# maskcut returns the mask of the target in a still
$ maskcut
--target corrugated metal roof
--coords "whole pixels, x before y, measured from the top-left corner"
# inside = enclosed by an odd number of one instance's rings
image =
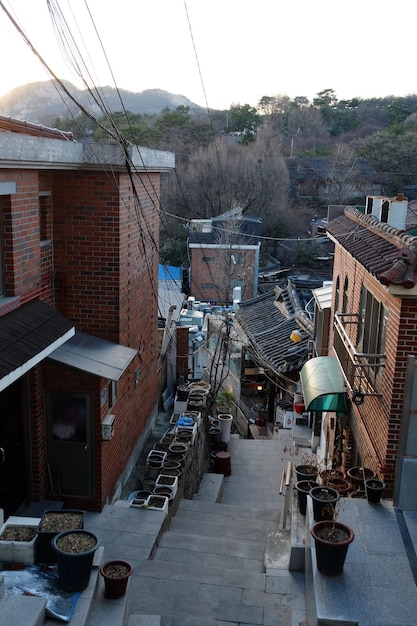
[[[40,300],[34,299],[0,318],[0,392],[39,363],[58,347],[72,337],[76,331],[74,325],[54,308]]]
[[[137,350],[83,333],[77,332],[74,337],[49,355],[49,358],[61,363],[107,379],[117,381],[122,375],[125,370],[136,355]]]

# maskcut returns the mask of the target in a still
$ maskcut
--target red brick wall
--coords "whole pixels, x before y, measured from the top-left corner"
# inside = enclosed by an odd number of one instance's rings
[[[345,276],[349,279],[347,312],[359,312],[362,283],[388,310],[388,318],[385,351],[386,357],[381,389],[381,396],[367,396],[361,406],[352,406],[351,428],[357,450],[363,463],[372,468],[387,484],[390,489],[393,485],[404,396],[403,398],[407,356],[416,352],[417,346],[417,336],[415,332],[415,321],[417,317],[417,302],[412,300],[406,301],[388,294],[386,289],[342,248],[336,244],[334,267],[334,285],[339,275],[342,295]],[[338,299],[341,304],[342,297]]]
[[[221,303],[225,303],[227,299],[231,306],[233,294],[230,286],[231,280],[243,279],[242,301],[253,298],[256,261],[256,251],[252,249],[233,250],[229,247],[223,249],[207,247],[203,248],[191,248],[191,295],[200,300]],[[244,265],[238,263],[234,265],[231,259],[231,253],[245,255],[245,261]]]
[[[5,292],[6,296],[22,295],[32,292],[41,286],[39,231],[39,197],[38,172],[30,170],[2,170],[0,174],[0,181],[15,182],[17,187],[17,193],[9,197],[4,197],[2,201],[3,211],[3,238],[4,246],[3,250],[4,264]]]

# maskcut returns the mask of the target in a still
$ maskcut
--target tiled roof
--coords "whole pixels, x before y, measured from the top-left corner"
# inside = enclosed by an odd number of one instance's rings
[[[0,131],[6,131],[18,133],[23,133],[27,135],[39,136],[43,137],[52,138],[70,141],[74,140],[72,132],[62,130],[48,127],[38,124],[34,124],[29,122],[15,119],[10,117],[0,116]]]
[[[335,218],[327,224],[326,229],[330,236],[335,240],[384,285],[392,283],[411,288],[417,281],[417,238],[381,222],[370,216],[364,215],[353,207],[346,207],[343,215]]]
[[[277,374],[281,374],[299,370],[307,358],[307,343],[311,336],[299,322],[301,316],[306,315],[295,309],[291,301],[290,290],[293,288],[289,282],[287,288],[283,290],[277,288],[251,300],[246,301],[242,303],[236,313],[236,319],[241,326],[249,340],[253,352],[260,365],[268,367]],[[291,333],[296,330],[302,333],[302,340],[295,344],[290,338]]]
[[[27,363],[34,360],[52,345],[70,332],[74,327],[70,321],[64,317],[54,308],[39,300],[32,300],[0,318],[0,380],[11,373],[17,371]]]

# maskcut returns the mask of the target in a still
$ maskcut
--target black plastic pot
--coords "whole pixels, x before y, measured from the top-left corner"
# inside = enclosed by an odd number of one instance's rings
[[[334,509],[336,504],[340,497],[339,492],[335,489],[322,486],[312,487],[309,493],[312,499],[313,507],[314,521],[318,522],[326,520],[332,520],[334,516]]]
[[[339,522],[326,521],[322,521],[313,525],[310,531],[315,543],[317,568],[322,573],[329,576],[336,576],[342,573],[349,545],[354,539],[354,534],[351,528]],[[333,535],[340,535],[346,538],[335,541],[336,537],[330,538]],[[328,534],[326,531],[330,531],[330,535],[327,539],[320,535],[323,533]]]
[[[307,480],[311,480],[316,481],[318,473],[318,468],[312,465],[305,464],[303,465],[299,465],[295,467],[295,471],[297,479],[297,482]]]
[[[52,541],[52,549],[57,553],[58,582],[61,588],[66,591],[74,592],[86,589],[89,583],[92,566],[95,552],[99,545],[99,539],[94,533],[84,530],[71,530],[57,534]],[[65,540],[70,535],[78,536],[81,534],[87,535],[95,541],[94,546],[90,549],[79,552],[67,551],[60,547],[61,540]]]
[[[385,488],[385,483],[377,479],[370,479],[365,481],[365,486],[366,496],[369,504],[379,504],[381,499],[382,493]]]
[[[67,530],[71,530],[82,529],[84,525],[84,511],[73,509],[69,510],[65,509],[57,510],[46,510],[43,514],[38,528],[38,532],[36,542],[36,563],[56,563],[57,559],[56,553],[52,547],[52,541],[56,535]],[[44,530],[45,526],[49,528],[51,524],[47,524],[48,518],[56,521],[56,525],[55,530]],[[68,514],[74,517],[74,524],[71,526],[68,522]]]
[[[315,480],[303,480],[298,482],[297,482],[295,486],[298,493],[298,501],[299,511],[301,515],[306,515],[307,503],[307,497],[310,491],[313,487],[318,486]]]

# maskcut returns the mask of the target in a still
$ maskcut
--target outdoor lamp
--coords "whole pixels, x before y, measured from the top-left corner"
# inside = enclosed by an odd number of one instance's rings
[[[300,331],[296,330],[295,330],[291,332],[290,338],[294,343],[298,343],[302,338]]]

